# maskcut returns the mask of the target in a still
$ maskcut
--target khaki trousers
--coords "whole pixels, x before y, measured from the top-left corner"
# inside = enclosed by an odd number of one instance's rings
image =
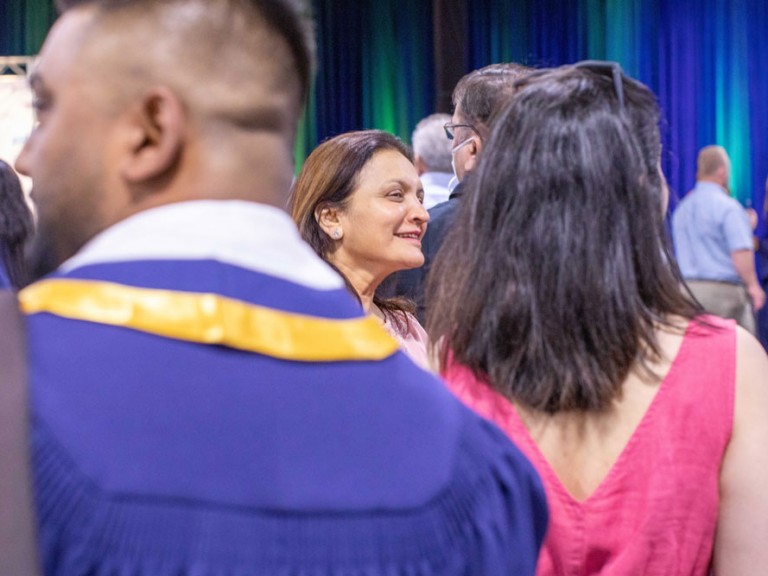
[[[706,311],[715,315],[736,320],[738,324],[753,334],[756,334],[756,320],[749,297],[744,286],[724,282],[700,280],[686,280],[687,286]]]

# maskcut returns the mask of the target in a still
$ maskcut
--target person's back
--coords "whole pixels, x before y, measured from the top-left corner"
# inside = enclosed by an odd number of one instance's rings
[[[707,316],[680,290],[681,281],[666,238],[663,215],[666,199],[658,163],[660,148],[655,100],[647,88],[623,76],[617,64],[588,62],[527,77],[495,125],[472,186],[482,186],[483,198],[470,194],[435,266],[435,308],[426,325],[432,339],[445,342],[441,364],[448,386],[466,403],[502,427],[530,458],[544,480],[552,516],[537,570],[539,576],[648,574],[672,575],[747,574],[768,560],[763,544],[768,525],[768,500],[763,489],[768,477],[768,457],[761,448],[768,440],[768,425],[762,413],[768,408],[768,361],[753,338],[730,322]],[[456,281],[448,290],[441,281],[449,277]]]
[[[21,293],[29,331],[34,420],[33,437],[42,553],[47,574],[80,574],[110,570],[134,574],[309,573],[349,569],[350,573],[499,574],[532,573],[545,525],[544,500],[532,469],[496,429],[465,412],[428,373],[414,366],[370,317],[365,319],[336,276],[313,259],[283,214],[260,214],[260,233],[248,233],[250,206],[221,207],[193,203],[173,208],[176,223],[214,220],[226,225],[230,237],[257,255],[276,242],[284,247],[277,254],[306,273],[275,269],[264,256],[234,265],[206,234],[170,259],[162,248],[178,236],[161,230],[163,208],[124,222],[122,233],[109,232],[97,238],[96,251],[83,250],[69,271],[46,278]],[[136,260],[109,261],[108,253],[129,241]],[[263,328],[258,332],[241,329],[243,316]],[[152,244],[135,242],[137,235],[152,238]],[[115,319],[118,307],[133,312]],[[505,485],[520,491],[503,497]]]
[[[745,211],[737,201],[724,193],[722,189],[716,185],[704,182],[699,184],[681,200],[674,212],[672,218],[677,260],[684,278],[695,280],[712,280],[739,284],[741,280],[731,261],[731,252],[738,250],[751,249],[752,241]]]
[[[698,159],[697,182],[695,188],[685,196],[673,214],[672,225],[676,256],[683,277],[689,289],[706,310],[721,317],[734,319],[751,333],[756,334],[755,313],[761,309],[765,301],[765,295],[756,276],[752,232],[746,211],[739,202],[729,196],[727,188],[730,175],[730,161],[724,149],[718,146],[707,146],[700,151]]]
[[[721,465],[733,428],[737,336],[732,323],[708,316],[704,324],[692,321],[682,333],[660,332],[664,357],[671,360],[651,367],[662,380],[654,385],[634,374],[621,384],[622,397],[602,413],[560,413],[546,416],[515,405],[472,374],[466,367],[453,365],[443,374],[452,391],[484,416],[497,423],[524,452],[542,476],[552,517],[537,569],[539,576],[644,574],[648,576],[709,575],[718,516]]]
[[[74,2],[57,21],[44,45],[31,81],[38,105],[38,124],[16,163],[19,171],[32,176],[39,217],[34,270],[50,272],[18,295],[27,321],[33,463],[41,558],[46,575],[117,574],[164,576],[231,574],[532,574],[546,523],[546,508],[540,482],[532,467],[499,430],[465,409],[431,376],[408,360],[376,319],[364,315],[336,275],[312,253],[283,209],[291,180],[293,139],[303,97],[308,91],[311,66],[304,22],[290,2],[218,0]]]

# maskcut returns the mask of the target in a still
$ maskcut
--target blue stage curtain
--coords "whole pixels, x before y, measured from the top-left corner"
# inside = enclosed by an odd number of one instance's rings
[[[306,155],[323,139],[346,131],[374,128],[390,131],[409,142],[412,129],[421,118],[433,112],[435,96],[434,63],[432,44],[432,9],[430,1],[403,2],[399,0],[313,0],[313,6],[317,25],[319,66],[310,103],[300,127],[296,147],[298,169]]]
[[[618,60],[628,74],[644,82],[658,95],[664,118],[662,129],[664,147],[663,166],[674,195],[682,195],[694,185],[696,152],[708,143],[725,145],[733,162],[732,192],[743,204],[762,208],[768,167],[768,66],[763,59],[768,50],[768,3],[763,0],[529,0],[455,1],[468,14],[466,37],[452,40],[466,43],[466,71],[497,61],[515,61],[537,67],[554,66],[588,58]],[[432,1],[425,0],[312,0],[317,22],[319,68],[296,143],[297,168],[314,146],[325,138],[348,130],[370,128],[386,129],[408,140],[413,126],[422,117],[435,111],[435,69]],[[0,0],[0,55],[35,54],[55,16],[52,0]],[[767,228],[762,220],[760,233]]]
[[[663,167],[673,193],[682,196],[694,185],[698,149],[709,144],[721,144],[728,150],[733,165],[732,192],[744,205],[762,207],[765,179],[768,172],[768,69],[764,59],[768,51],[768,3],[761,0],[590,0],[559,1],[497,0],[492,3],[475,2],[470,5],[468,70],[497,61],[515,61],[537,67],[555,66],[589,58],[617,60],[627,73],[645,83],[657,94],[663,115],[662,133],[664,146]]]
[[[752,198],[753,206],[761,215],[767,200],[765,190],[768,172],[768,65],[765,58],[768,52],[768,2],[755,2],[748,12],[746,36],[749,57],[747,67],[749,94],[750,157],[752,169]],[[758,234],[761,238],[768,236],[768,223],[762,218]]]

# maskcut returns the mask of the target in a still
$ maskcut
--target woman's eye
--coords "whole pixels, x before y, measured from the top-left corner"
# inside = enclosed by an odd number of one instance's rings
[[[389,193],[389,197],[392,198],[399,199],[403,199],[404,197],[404,193],[400,190],[396,190]]]

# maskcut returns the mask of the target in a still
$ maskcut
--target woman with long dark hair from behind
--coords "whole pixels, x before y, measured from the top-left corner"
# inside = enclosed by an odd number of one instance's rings
[[[470,178],[466,201],[433,269],[430,285],[433,307],[426,323],[433,342],[441,342],[441,368],[450,388],[467,403],[502,427],[529,457],[543,478],[551,510],[551,523],[540,558],[538,575],[585,574],[703,575],[753,573],[756,566],[768,565],[768,450],[768,361],[756,340],[731,322],[705,315],[683,290],[664,227],[665,192],[658,166],[658,129],[638,131],[643,118],[658,119],[656,103],[645,87],[624,77],[617,66],[588,64],[534,74],[519,82],[520,88],[497,122],[477,171]]]
[[[24,254],[26,244],[34,230],[32,214],[26,203],[19,178],[11,166],[0,159],[0,288],[17,290],[26,283],[27,277]]]
[[[408,147],[396,137],[383,131],[369,130],[344,133],[323,142],[308,157],[295,183],[290,202],[290,211],[303,239],[344,278],[350,291],[360,302],[364,310],[376,316],[399,342],[406,353],[423,368],[429,368],[426,333],[414,316],[415,306],[403,298],[381,298],[375,292],[383,280],[394,272],[421,266],[425,260],[421,250],[421,240],[426,230],[429,214],[423,206],[423,189]]]

